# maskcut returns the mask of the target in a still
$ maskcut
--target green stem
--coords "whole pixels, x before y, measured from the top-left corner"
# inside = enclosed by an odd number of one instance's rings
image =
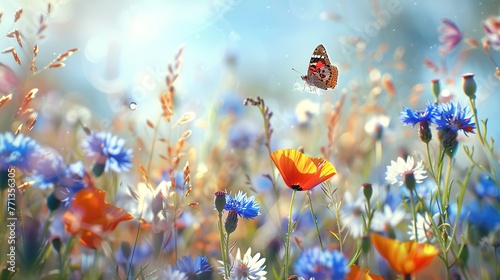
[[[433,165],[433,160],[432,162],[430,151],[430,147],[429,143],[426,143],[427,160],[428,160],[429,165],[429,169],[432,177],[436,179],[435,173]]]
[[[226,250],[224,254],[226,255],[226,259],[228,262],[227,268],[228,278],[226,279],[229,279],[231,272],[233,264],[232,262],[230,265],[229,250],[229,235],[231,234],[226,232],[225,239],[225,250]]]
[[[309,203],[311,213],[313,221],[314,221],[315,226],[317,234],[320,244],[322,250],[324,250],[324,246],[323,245],[321,236],[320,231],[318,225],[317,219],[313,209],[312,200],[311,201],[310,191],[307,191],[307,195]]]
[[[99,279],[99,275],[98,272],[100,271],[99,266],[98,268],[100,262],[99,261],[99,251],[98,249],[94,249],[93,272],[91,273],[92,275],[91,279]]]
[[[412,213],[414,226],[415,242],[418,242],[417,223],[416,218],[416,211],[414,199],[414,194],[415,190],[411,190],[410,192],[411,206],[411,211]]]
[[[146,172],[149,181],[149,179],[150,173],[153,156],[156,142],[156,135],[157,135],[160,122],[160,121],[162,117],[161,114],[158,119],[154,128],[154,133],[152,139],[151,151],[149,157],[148,164]]]
[[[479,139],[486,156],[491,167],[490,169],[492,173],[493,178],[494,178],[497,185],[500,180],[497,173],[498,165],[497,161],[494,158],[492,154],[493,148],[492,146],[491,148],[486,138],[486,131],[484,136],[481,130],[481,125],[479,122],[476,105],[475,103],[475,99],[469,99],[469,102],[473,113],[474,121],[476,125],[476,129],[477,133]],[[485,123],[485,130],[486,128],[486,121]]]
[[[228,257],[226,248],[226,244],[223,230],[222,221],[222,212],[219,212],[218,217],[218,226],[220,237],[221,251],[224,269],[224,279],[229,279],[229,275]]]
[[[290,243],[290,239],[292,224],[293,204],[296,192],[296,190],[293,190],[291,198],[290,206],[289,211],[288,225],[286,238],[285,247],[284,269],[284,275],[285,275],[284,279],[288,279],[288,273],[289,259]]]
[[[129,263],[127,270],[127,275],[126,279],[132,279],[131,272],[132,274],[132,264],[136,248],[139,236],[141,224],[140,219],[139,217],[138,225],[135,238],[134,244],[131,255]]]
[[[449,203],[449,198],[451,191],[450,178],[452,167],[453,159],[450,157],[449,157],[444,184],[445,191],[444,194],[445,201],[443,201],[443,205],[448,205]],[[448,211],[446,211],[446,215],[444,218],[445,222],[447,219],[447,215]]]
[[[477,133],[480,141],[483,146],[487,145],[487,143],[485,143],[485,141],[481,132],[481,129],[480,124],[478,120],[477,113],[477,109],[475,105],[475,99],[469,99],[469,101],[473,114],[474,119],[476,126]]]
[[[450,280],[450,267],[448,263],[449,263],[448,258],[448,256],[446,252],[444,252],[443,255],[443,259],[445,263],[446,269],[445,271],[446,275],[446,279]]]
[[[494,265],[494,269],[495,273],[494,274],[496,279],[498,279],[499,278],[496,278],[500,276],[500,268],[498,264],[499,263],[498,260],[498,253],[497,255],[498,247],[496,246],[494,246],[494,254],[495,258]]]
[[[339,208],[340,210],[340,204],[337,208],[337,205],[335,205],[335,210],[337,229],[338,231],[339,247],[340,252],[344,253],[343,252],[343,241],[342,232],[342,228],[340,224],[340,213]]]
[[[436,172],[437,173],[436,178],[437,190],[439,201],[438,205],[440,213],[442,213],[445,205],[444,204],[443,194],[444,190],[440,189],[442,188],[441,179],[442,179],[443,165],[443,161],[445,154],[444,150],[445,149],[441,148],[438,160],[438,164]]]
[[[59,275],[59,279],[66,279],[65,270],[63,261],[62,257],[61,252],[58,252],[58,259]]]

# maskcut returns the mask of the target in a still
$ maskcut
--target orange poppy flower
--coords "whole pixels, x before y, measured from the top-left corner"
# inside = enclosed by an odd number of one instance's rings
[[[368,268],[364,268],[362,273],[361,268],[361,267],[357,265],[351,265],[350,268],[349,274],[347,275],[346,280],[362,280],[360,279],[367,280],[384,280],[384,278],[378,275],[373,274],[369,274],[369,270]]]
[[[305,155],[299,151],[291,149],[284,150],[276,150],[270,154],[272,160],[278,169],[286,185],[294,190],[303,191],[309,190],[327,180],[335,175],[336,171],[333,165],[323,158],[312,158]]]
[[[387,260],[392,269],[399,273],[406,275],[410,275],[426,267],[439,252],[435,246],[428,244],[422,244],[414,241],[400,242],[394,239],[386,238],[378,234],[372,234],[370,238],[377,251]]]
[[[65,225],[65,230],[74,235],[80,235],[79,241],[85,246],[94,249],[100,247],[103,234],[114,230],[120,222],[133,219],[133,216],[122,209],[108,203],[105,199],[105,191],[92,187],[87,187],[77,193],[74,200],[72,201],[68,211],[63,215],[62,220]]]

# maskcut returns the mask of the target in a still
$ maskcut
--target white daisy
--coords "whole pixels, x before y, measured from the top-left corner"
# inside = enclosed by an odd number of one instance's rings
[[[184,280],[188,280],[188,278],[185,273],[182,272],[176,269],[169,265],[165,268],[162,271],[161,279],[169,279]]]
[[[386,232],[391,229],[393,229],[397,226],[404,220],[407,215],[405,208],[401,206],[397,206],[394,210],[388,205],[384,205],[384,208],[379,211],[376,211],[374,214],[371,225],[372,230],[380,232]]]
[[[340,220],[342,225],[348,228],[349,232],[352,237],[357,238],[363,236],[364,232],[364,224],[362,216],[365,214],[365,206],[366,200],[363,195],[358,195],[355,199],[349,192],[345,192],[342,204],[340,211]]]
[[[373,117],[369,119],[365,125],[365,130],[368,134],[374,138],[378,139],[382,139],[381,138],[389,126],[390,122],[390,118],[387,116],[383,115],[379,115]]]
[[[234,258],[230,255],[231,270],[230,275],[230,280],[252,280],[257,279],[266,280],[267,271],[265,271],[265,258],[260,259],[260,253],[255,254],[255,256],[251,257],[251,248],[249,248],[243,256],[243,258],[241,258],[240,250],[239,247]],[[219,267],[221,275],[224,275],[224,266]],[[217,261],[223,265],[223,261]]]
[[[398,157],[397,161],[391,161],[391,165],[387,167],[386,177],[385,179],[392,184],[396,184],[401,187],[404,183],[404,176],[410,172],[414,172],[413,173],[416,183],[422,183],[425,178],[427,178],[426,173],[423,167],[422,161],[418,162],[415,167],[414,158],[408,155],[406,162],[400,157]]]
[[[434,233],[431,227],[430,216],[427,212],[425,217],[419,213],[417,213],[416,218],[416,222],[418,239],[418,243],[433,242],[435,238]],[[415,236],[414,225],[413,220],[409,226],[408,234],[410,235],[410,240],[415,240]],[[439,213],[435,213],[432,218],[435,224],[439,226],[440,215]]]

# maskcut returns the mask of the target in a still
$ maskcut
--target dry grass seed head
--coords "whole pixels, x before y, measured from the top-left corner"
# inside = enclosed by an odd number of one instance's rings
[[[23,9],[22,8],[18,9],[15,13],[14,23],[15,22],[17,22],[20,18],[23,12]]]
[[[184,145],[185,141],[185,139],[184,141],[181,137],[177,142],[175,150],[176,153],[179,153],[182,149]]]
[[[42,39],[46,36],[42,35],[41,35],[46,28],[47,28],[47,24],[43,23],[39,28],[37,32],[37,34],[39,37],[39,39]]]
[[[26,96],[23,100],[16,115],[16,117],[30,113],[34,110],[30,108],[28,108],[28,106],[32,100],[36,97],[36,92],[37,94],[38,90],[37,88],[33,88]]]
[[[58,62],[54,62],[56,63],[51,63],[49,66],[49,68],[57,68],[64,67],[65,65],[64,63]]]
[[[25,182],[18,186],[18,190],[21,191],[23,191],[28,188],[32,186],[35,182],[36,181],[29,181]]]
[[[33,58],[30,65],[29,70],[30,71],[35,71],[37,70],[36,63],[36,57],[33,57]]]
[[[149,180],[146,170],[142,164],[139,164],[139,168],[141,173],[141,176],[143,180],[146,184],[149,184]]]
[[[180,139],[186,140],[187,139],[191,136],[192,132],[191,130],[189,130],[185,131],[181,136]]]
[[[394,97],[396,93],[396,92],[392,78],[392,76],[391,75],[386,73],[386,74],[383,75],[381,81],[382,86],[385,88],[388,93],[390,97]]]
[[[174,126],[176,126],[187,123],[193,120],[195,117],[196,116],[194,112],[185,112],[180,119],[176,122]]]
[[[5,104],[11,100],[12,98],[12,94],[7,95],[3,96],[0,99],[0,108]]]
[[[23,126],[23,124],[20,124],[17,128],[14,134],[15,135],[17,136],[22,130]]]
[[[31,131],[36,123],[37,121],[37,113],[35,112],[33,112],[29,117],[26,122],[28,131]]]
[[[432,71],[437,73],[438,71],[439,73],[439,68],[434,62],[427,58],[424,58],[424,63],[425,67],[429,68]]]
[[[155,126],[154,125],[148,118],[146,121],[147,126],[154,129]]]
[[[420,84],[417,84],[412,87],[410,96],[409,100],[411,104],[416,104],[419,100],[421,96],[421,95],[424,91],[424,85]]]
[[[75,48],[71,49],[65,52],[66,53],[59,54],[57,58],[56,57],[56,61],[64,61],[75,52],[79,49],[78,48]]]
[[[163,110],[162,116],[168,121],[166,122],[170,122],[172,117],[174,108],[173,99],[173,88],[172,85],[169,89],[169,91],[165,93],[160,96],[160,101],[162,108],[162,112]]]
[[[33,113],[34,111],[34,109],[32,108],[28,108],[24,110],[23,111],[18,113],[17,117],[22,118]]]
[[[472,38],[467,38],[464,40],[470,47],[475,48],[479,47],[479,42],[476,40]]]

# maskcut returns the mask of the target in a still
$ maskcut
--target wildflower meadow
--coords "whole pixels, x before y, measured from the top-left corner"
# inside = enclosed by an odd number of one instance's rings
[[[260,0],[158,1],[1,0],[0,6],[0,279],[317,279],[500,279],[500,157],[495,140],[500,136],[500,68],[500,1],[420,1],[383,0],[343,1],[268,1]]]

